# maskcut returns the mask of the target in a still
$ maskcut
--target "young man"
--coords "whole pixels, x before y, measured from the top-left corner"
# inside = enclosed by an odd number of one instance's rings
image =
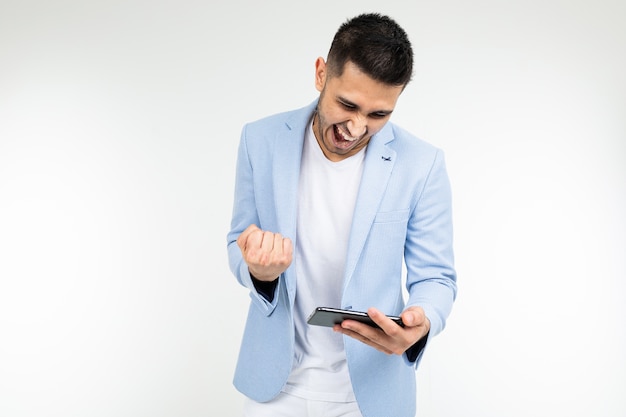
[[[318,100],[304,108],[270,117],[244,126],[238,153],[234,208],[231,229],[227,237],[230,267],[239,282],[250,290],[251,302],[234,380],[235,387],[248,397],[245,416],[293,416],[414,417],[416,404],[415,371],[427,342],[442,330],[456,295],[456,276],[453,263],[450,189],[442,152],[389,122],[397,100],[412,76],[413,51],[405,32],[390,17],[365,13],[342,24],[335,36],[326,61],[319,57],[315,63],[315,85],[320,94]],[[308,325],[307,318],[319,305],[367,312],[379,328],[348,319],[332,328]],[[402,289],[403,261],[406,268],[406,302]],[[385,315],[401,315],[403,328]]]

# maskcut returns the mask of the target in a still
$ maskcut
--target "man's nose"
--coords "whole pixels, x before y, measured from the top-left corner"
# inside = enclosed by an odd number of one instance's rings
[[[360,114],[356,114],[348,120],[347,126],[350,135],[354,138],[359,138],[364,135],[367,131],[367,119]]]

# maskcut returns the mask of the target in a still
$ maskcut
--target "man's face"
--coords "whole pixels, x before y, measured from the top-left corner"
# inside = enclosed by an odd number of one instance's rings
[[[393,86],[376,81],[361,71],[357,66],[350,62],[346,63],[341,76],[329,76],[326,64],[321,57],[316,62],[316,87],[320,93],[317,113],[314,119],[313,131],[324,154],[329,160],[337,162],[347,158],[357,153],[366,146],[372,136],[383,128],[395,107],[398,98],[404,86]]]

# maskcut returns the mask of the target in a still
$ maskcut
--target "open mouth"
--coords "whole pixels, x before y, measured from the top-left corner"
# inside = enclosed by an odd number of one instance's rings
[[[358,139],[357,137],[353,137],[348,134],[337,125],[334,125],[333,128],[334,133],[335,141],[338,145],[342,145],[344,146],[349,145],[354,142]]]

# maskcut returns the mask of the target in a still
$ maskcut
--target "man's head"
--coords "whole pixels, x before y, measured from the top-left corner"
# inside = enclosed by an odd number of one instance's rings
[[[327,59],[327,63],[330,76],[338,76],[342,75],[346,62],[352,62],[362,71],[374,79],[383,83],[396,86],[406,86],[412,77],[413,63],[413,51],[405,31],[391,18],[377,14],[362,14],[347,21],[338,29],[333,40]]]
[[[315,84],[320,96],[313,124],[315,136],[325,156],[332,161],[340,161],[354,155],[367,146],[371,138],[384,127],[388,121],[402,91],[411,78],[413,56],[411,46],[404,31],[390,18],[374,14],[357,16],[341,26],[334,39],[326,63],[321,57],[316,60]]]

